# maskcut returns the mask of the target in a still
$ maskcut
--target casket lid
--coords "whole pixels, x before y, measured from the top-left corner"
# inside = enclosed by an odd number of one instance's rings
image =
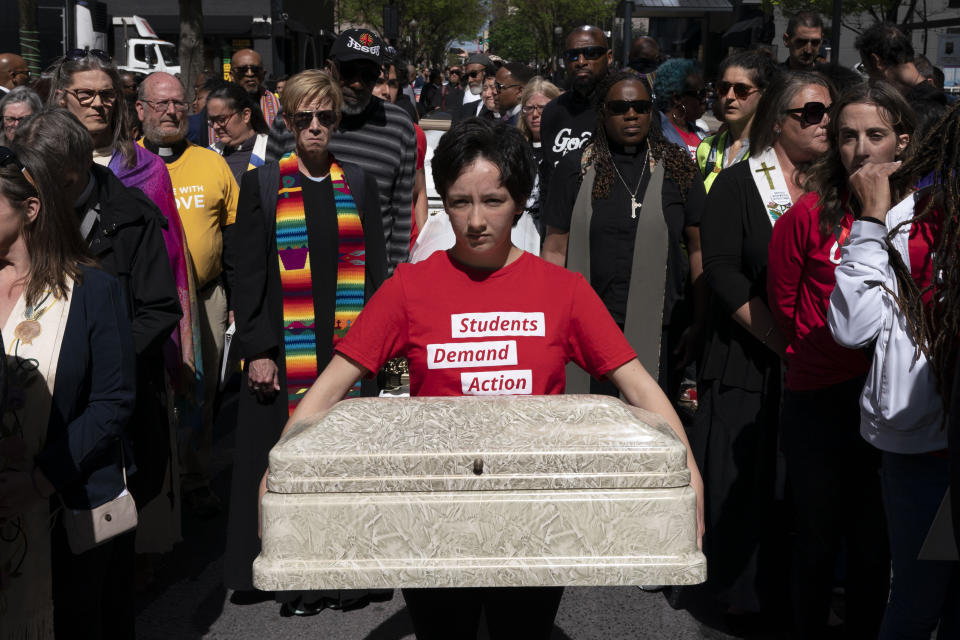
[[[627,405],[612,397],[593,395],[559,395],[551,396],[369,398],[344,400],[328,411],[293,426],[270,453],[269,491],[280,493],[355,492],[682,487],[689,483],[685,448],[661,416]]]

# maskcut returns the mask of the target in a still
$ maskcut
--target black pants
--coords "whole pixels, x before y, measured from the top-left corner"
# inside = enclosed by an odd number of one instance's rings
[[[135,530],[121,535],[82,554],[74,555],[70,550],[63,525],[58,521],[51,533],[53,599],[55,637],[81,640],[131,640],[135,638],[134,624],[135,620],[134,553]]]
[[[845,637],[876,639],[887,598],[890,579],[890,558],[879,476],[880,452],[865,441],[859,434],[860,417],[859,398],[864,379],[857,379],[814,391],[784,391],[781,417],[782,445],[787,465],[787,480],[792,501],[794,537],[791,594],[795,633],[798,638],[824,638],[837,559],[842,543],[846,541],[845,592],[846,596]]]
[[[516,639],[521,640],[546,640],[550,637],[564,587],[513,587],[502,588],[403,589],[402,593],[413,623],[417,640],[449,639],[474,640],[477,636],[481,613],[485,614],[490,640]]]

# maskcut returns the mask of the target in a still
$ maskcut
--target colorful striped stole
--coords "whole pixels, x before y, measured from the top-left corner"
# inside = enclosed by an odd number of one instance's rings
[[[318,376],[316,324],[306,220],[298,162],[295,152],[280,159],[280,184],[276,215],[276,232],[283,305],[283,320],[288,409],[291,414],[303,396]],[[359,314],[364,302],[365,266],[364,235],[358,211],[341,167],[331,158],[330,178],[334,193],[338,230],[338,259],[335,310],[333,321],[333,345],[337,344]],[[359,394],[359,383],[350,392],[350,396]]]

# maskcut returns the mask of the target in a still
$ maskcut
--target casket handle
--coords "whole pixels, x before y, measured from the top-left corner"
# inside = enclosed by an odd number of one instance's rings
[[[483,474],[483,465],[484,467],[483,459],[478,457],[473,462],[473,470],[474,474],[479,475]]]

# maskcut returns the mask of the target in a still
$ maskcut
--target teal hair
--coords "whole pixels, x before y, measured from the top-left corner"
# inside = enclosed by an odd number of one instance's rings
[[[687,87],[687,76],[699,74],[700,70],[695,60],[681,58],[673,58],[666,61],[657,68],[654,83],[654,98],[658,109],[665,110],[671,105],[671,97],[682,94]]]

